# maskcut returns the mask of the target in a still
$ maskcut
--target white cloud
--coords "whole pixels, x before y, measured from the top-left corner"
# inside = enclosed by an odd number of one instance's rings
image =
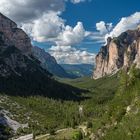
[[[88,34],[85,30],[82,23],[78,21],[74,28],[68,25],[65,25],[65,20],[61,18],[61,14],[65,9],[65,2],[69,1],[73,3],[73,4],[77,4],[81,2],[90,1],[88,0],[35,0],[0,0],[0,12],[1,12],[18,23],[18,25],[22,27],[32,38],[34,41],[41,42],[52,42],[57,46],[52,46],[50,50],[50,53],[57,59],[59,63],[69,63],[73,64],[78,63],[94,63],[94,59],[95,55],[86,51],[79,50],[73,47],[72,46],[82,42],[82,41]]]
[[[0,0],[0,12],[1,12],[9,17],[18,23],[22,29],[23,29],[31,36],[34,41],[43,42],[51,41],[52,42],[58,45],[74,45],[82,41],[85,35],[85,31],[82,23],[78,22],[76,26],[73,28],[69,26],[70,25],[65,26],[65,20],[64,20],[60,17],[65,8],[65,2],[69,1],[75,4],[76,3],[84,2],[86,0],[41,0],[37,1],[33,0]]]
[[[133,14],[128,17],[125,17],[121,18],[120,22],[118,23],[110,33],[106,35],[106,38],[110,36],[111,37],[115,37],[119,36],[122,32],[124,32],[129,29],[136,29],[137,27],[140,23],[140,12],[137,12]]]
[[[140,12],[137,12],[127,17],[122,17],[120,21],[116,24],[116,27],[115,25],[113,29],[112,23],[106,23],[103,21],[99,21],[101,22],[96,23],[96,30],[99,32],[91,32],[89,35],[90,38],[97,43],[99,42],[100,43],[105,43],[108,37],[117,37],[122,33],[128,30],[132,30],[137,28],[137,27],[140,23]]]
[[[64,0],[32,0],[0,0],[0,12],[1,12],[9,17],[15,21],[19,23],[28,22],[33,20],[34,19],[41,18],[39,17],[43,15],[41,14],[47,13],[49,11],[60,12],[64,11],[65,7],[65,5]]]
[[[87,1],[85,0],[71,0],[71,2],[75,4]]]
[[[96,30],[98,30],[94,32],[88,31],[85,32],[85,38],[88,38],[86,39],[91,41],[90,42],[92,41],[93,44],[97,44],[96,43],[103,45],[105,42],[105,35],[110,32],[113,27],[112,23],[106,23],[103,21],[99,21],[101,22],[96,23]]]
[[[31,23],[23,24],[23,26],[22,28],[32,37],[34,41],[41,42],[45,42],[49,41],[53,42],[57,45],[62,46],[70,46],[75,45],[79,43],[84,39],[85,35],[85,30],[82,23],[80,22],[78,22],[76,26],[73,28],[70,26],[69,25],[65,26],[64,24],[64,20],[58,16],[59,15],[55,12],[50,12],[46,14],[41,18],[36,20]]]
[[[33,20],[32,23],[27,23],[23,24],[22,28],[27,32],[28,32],[33,39],[34,41],[43,42],[52,41],[50,40],[54,41],[58,36],[61,31],[62,33],[62,28],[64,28],[64,21],[63,19],[59,17],[59,13],[57,12],[49,11],[51,12],[46,13],[41,17],[38,19]]]
[[[60,45],[63,46],[71,46],[79,43],[84,39],[85,35],[85,30],[82,23],[80,22],[78,22],[76,26],[73,28],[72,27],[67,25],[64,30],[65,31],[62,31],[58,37],[58,41],[57,39],[56,44],[60,46]]]
[[[112,28],[112,23],[106,23],[103,21],[98,22],[100,23],[96,23],[96,29],[102,34],[108,33]]]
[[[5,15],[9,17],[15,21],[19,23],[27,22],[40,17],[43,14],[49,12],[47,11],[62,12],[65,10],[65,3],[68,1],[73,2],[71,3],[76,4],[82,2],[87,1],[89,0],[0,0],[0,12],[1,12]]]
[[[65,64],[81,64],[79,63],[93,64],[95,59],[95,54],[87,52],[88,51],[83,51],[70,46],[52,46],[49,51],[50,54],[55,57],[58,62],[58,63]]]

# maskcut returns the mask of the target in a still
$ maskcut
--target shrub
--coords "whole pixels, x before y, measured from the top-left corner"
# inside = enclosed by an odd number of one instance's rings
[[[83,138],[82,132],[80,131],[78,131],[74,133],[72,139],[75,140],[82,140]]]
[[[54,129],[50,129],[49,131],[50,135],[55,135],[55,130]]]
[[[92,122],[87,122],[87,128],[92,128],[93,125]]]

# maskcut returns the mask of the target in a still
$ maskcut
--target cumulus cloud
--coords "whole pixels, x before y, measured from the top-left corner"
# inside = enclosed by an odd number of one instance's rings
[[[51,41],[57,44],[58,45],[73,45],[78,43],[83,40],[85,31],[84,30],[83,24],[79,21],[76,26],[73,28],[70,26],[65,26],[65,20],[64,20],[60,17],[65,8],[65,3],[66,1],[70,1],[73,3],[78,3],[86,1],[84,0],[41,0],[37,1],[33,0],[1,0],[0,3],[0,12],[4,13],[4,14],[13,19],[32,37],[34,41],[42,42]]]
[[[60,32],[62,32],[62,30],[64,27],[64,21],[63,19],[59,17],[59,13],[55,13],[57,12],[50,11],[50,12],[43,14],[43,16],[38,19],[33,20],[31,23],[28,23],[22,24],[22,28],[32,37],[34,41],[42,42],[53,41],[57,38]]]
[[[34,41],[41,42],[52,42],[52,43],[57,46],[52,46],[50,50],[51,54],[56,57],[57,61],[60,63],[93,63],[93,62],[95,55],[86,51],[79,50],[71,46],[77,45],[77,44],[82,42],[82,41],[87,35],[87,33],[84,28],[82,23],[78,21],[74,28],[68,25],[65,25],[65,20],[61,18],[61,14],[65,9],[65,3],[68,1],[74,3],[72,4],[77,4],[81,2],[88,1],[90,0],[35,0],[0,0],[0,12],[1,12],[18,23],[18,25],[24,29],[31,37]]]
[[[1,12],[11,18],[15,21],[19,23],[27,22],[40,17],[44,13],[48,12],[49,11],[60,12],[64,11],[65,7],[65,5],[64,0],[32,0],[0,0],[0,12]]]
[[[84,39],[85,35],[85,30],[82,23],[80,22],[78,22],[76,26],[74,28],[70,26],[69,25],[65,26],[64,21],[62,18],[60,18],[56,12],[50,12],[46,14],[41,18],[36,20],[31,23],[23,24],[22,28],[32,37],[34,41],[43,42],[51,41],[55,43],[57,45],[66,46],[70,46],[75,45],[79,43]]]
[[[96,29],[102,34],[108,33],[112,28],[112,23],[106,23],[103,21],[98,22],[100,23],[96,23]]]
[[[140,24],[140,12],[137,12],[133,14],[128,17],[125,17],[121,18],[120,22],[117,24],[109,34],[107,34],[105,38],[110,37],[108,36],[112,37],[116,37],[118,36],[123,32],[124,32],[129,29],[136,29],[139,24]]]
[[[79,64],[84,63],[89,64],[93,64],[95,59],[95,54],[87,52],[88,51],[83,51],[70,46],[53,46],[49,49],[49,53],[57,59],[58,63],[65,64]]]
[[[140,23],[140,12],[137,12],[127,17],[122,17],[120,21],[116,24],[117,25],[113,27],[112,23],[106,23],[103,21],[99,21],[101,22],[96,23],[96,30],[99,32],[90,33],[90,38],[97,42],[102,43],[104,42],[105,43],[108,37],[117,37],[122,33],[128,30],[129,30],[133,29],[132,30],[137,28],[137,27]]]
[[[103,45],[105,42],[105,35],[110,32],[113,27],[112,23],[107,23],[103,21],[99,21],[101,22],[96,23],[96,31],[95,32],[87,31],[85,33],[85,38],[88,38],[86,39],[93,42],[91,43],[95,43],[96,45],[96,43],[101,44]]]
[[[65,31],[62,31],[58,37],[58,41],[57,39],[56,44],[60,46],[60,45],[63,46],[67,46],[71,45],[69,46],[74,45],[79,43],[84,39],[85,35],[85,30],[82,23],[80,22],[78,22],[76,26],[73,28],[72,27],[67,25],[64,30]]]
[[[65,2],[69,1],[75,4],[86,1],[88,0],[0,0],[0,12],[1,12],[15,21],[21,23],[21,22],[25,22],[29,21],[33,19],[39,18],[43,13],[45,13],[49,11],[62,12],[65,10]]]

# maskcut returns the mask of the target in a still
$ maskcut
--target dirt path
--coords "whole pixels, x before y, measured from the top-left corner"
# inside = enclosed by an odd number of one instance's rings
[[[36,137],[35,140],[39,140],[45,138],[49,138],[51,136],[48,132],[47,134],[39,136]],[[61,132],[66,131],[71,129],[73,128],[65,128],[63,129],[58,130],[54,133],[57,134]]]

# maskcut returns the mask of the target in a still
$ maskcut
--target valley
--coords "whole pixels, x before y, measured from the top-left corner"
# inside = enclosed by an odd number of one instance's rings
[[[0,3],[0,140],[140,140],[140,11],[128,17],[123,17],[116,26],[109,22],[101,21],[96,23],[96,30],[94,26],[88,27],[87,19],[84,19],[86,11],[78,12],[71,10],[80,16],[62,15],[64,11],[75,6],[81,11],[82,7],[87,0],[60,0],[59,4],[57,0],[29,1],[5,0]],[[82,13],[82,20],[86,20],[88,30],[85,29],[83,22],[79,21]],[[66,16],[69,18],[73,17],[73,20],[68,21],[63,18]],[[78,20],[76,25],[72,27],[75,17]],[[88,1],[87,12],[90,5],[93,1]],[[115,10],[114,8],[109,12],[104,17]],[[112,8],[109,1],[109,8]],[[71,26],[67,24],[71,21]],[[101,10],[103,8],[97,8]],[[3,11],[5,15],[1,13]],[[108,6],[105,2],[106,7]],[[98,48],[100,44],[100,49]]]
[[[99,102],[105,102],[110,101],[113,96],[114,96],[113,92],[114,92],[112,88],[111,88],[109,93],[109,89],[108,85],[111,81],[112,85],[113,88],[114,85],[114,89],[115,91],[117,85],[113,84],[113,82],[116,83],[116,77],[112,77],[110,81],[107,77],[103,80],[94,81],[91,79],[87,77],[88,78],[81,78],[71,81],[73,80],[66,81],[62,81],[68,84],[69,83],[77,83],[72,85],[77,87],[86,89],[90,89],[90,93],[83,93],[83,97],[88,97],[89,99],[81,101],[69,101],[55,100],[38,96],[33,96],[26,98],[18,96],[17,97],[4,95],[0,96],[4,98],[4,102],[0,102],[1,108],[7,110],[13,114],[14,114],[13,119],[22,124],[28,124],[29,128],[19,129],[17,133],[18,134],[23,135],[33,133],[36,135],[44,134],[47,132],[56,131],[60,129],[67,128],[77,128],[79,124],[80,125],[85,122],[89,122],[93,123],[93,117],[95,120],[95,116],[99,116],[102,114],[100,109],[98,110],[99,107],[101,103]],[[78,116],[80,116],[79,109],[79,105],[83,105],[83,113],[81,117]],[[74,136],[74,132],[73,132],[70,137]],[[95,84],[99,85],[98,88]],[[84,85],[86,81],[87,85]],[[94,82],[95,87],[91,85],[93,85]],[[101,94],[96,94],[99,92]],[[29,120],[25,119],[28,118]],[[105,82],[106,84],[103,83]]]
[[[32,133],[38,138],[45,140],[46,139],[65,139],[72,140],[75,134],[84,131],[77,127],[81,125],[86,128],[87,136],[83,135],[85,140],[90,138],[94,140],[103,139],[108,140],[114,138],[122,140],[125,138],[130,139],[134,137],[139,139],[139,128],[138,130],[139,122],[139,94],[140,88],[139,76],[138,71],[133,71],[136,73],[135,78],[133,85],[125,87],[126,78],[121,72],[121,80],[119,77],[120,73],[110,77],[105,77],[97,80],[93,80],[87,77],[73,80],[60,80],[68,84],[72,83],[72,85],[80,88],[89,89],[89,92],[82,95],[88,97],[88,99],[79,102],[75,101],[68,101],[56,100],[35,96],[30,97],[26,98],[22,97],[14,97],[1,94],[1,99],[4,100],[0,102],[1,110],[3,108],[12,114],[12,119],[15,120],[21,124],[28,124],[27,128],[20,129],[17,131],[17,135],[24,135]],[[83,106],[83,113],[81,117],[79,110],[79,105]],[[129,125],[133,119],[133,125]],[[46,133],[51,134],[51,135],[46,136]]]
[[[95,80],[91,79],[90,77],[86,77],[75,79],[68,79],[58,78],[59,82],[62,83],[68,84],[74,87],[82,89],[86,91],[80,95],[86,99],[80,100],[75,101],[71,100],[68,101],[59,99],[57,100],[51,99],[51,98],[33,95],[27,97],[19,96],[12,96],[1,93],[0,108],[5,111],[10,113],[6,114],[13,120],[21,124],[26,124],[27,127],[17,129],[16,135],[12,132],[11,128],[7,128],[3,130],[3,135],[2,139],[4,139],[4,135],[11,137],[17,137],[28,134],[32,134],[40,140],[51,139],[62,139],[66,139],[70,140],[75,138],[73,137],[79,137],[80,133],[84,131],[78,128],[81,124],[86,129],[87,135],[83,134],[84,140],[89,139],[98,140],[102,139],[107,140],[112,138],[118,140],[129,139],[133,139],[133,137],[139,139],[139,105],[140,101],[139,97],[140,85],[140,71],[136,69],[131,68],[130,74],[128,76],[125,71],[121,71],[113,76],[108,76]],[[82,115],[79,111],[79,106],[82,106]],[[132,123],[132,119],[133,121],[133,126]]]

